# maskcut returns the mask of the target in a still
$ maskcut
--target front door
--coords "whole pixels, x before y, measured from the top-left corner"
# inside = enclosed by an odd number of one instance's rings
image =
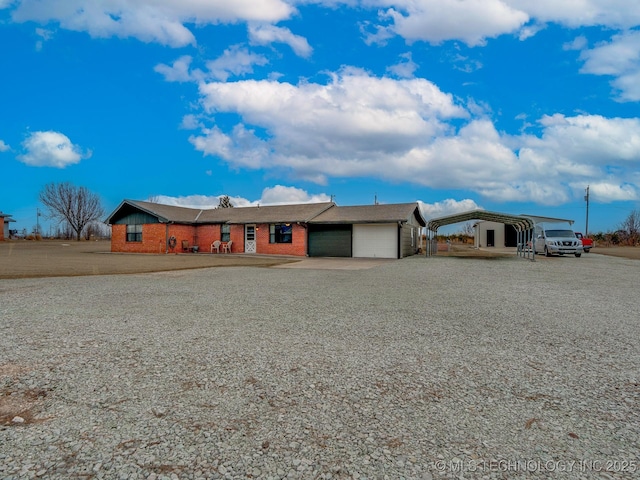
[[[495,230],[487,230],[487,247],[494,247],[495,240]]]
[[[245,225],[245,253],[256,253],[256,225]]]

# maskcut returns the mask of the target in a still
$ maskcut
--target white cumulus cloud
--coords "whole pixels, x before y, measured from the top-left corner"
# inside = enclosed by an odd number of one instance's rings
[[[582,51],[581,58],[585,62],[580,72],[597,75],[604,75],[616,77],[611,83],[619,92],[619,100],[624,101],[640,101],[640,31],[635,30],[621,33],[613,36],[610,42],[599,45],[594,48]]]
[[[389,6],[383,16],[393,23],[387,28],[410,42],[419,41],[426,41],[436,45],[447,40],[460,40],[471,46],[483,45],[487,39],[508,33],[514,33],[530,20],[527,12],[512,7],[506,2],[499,0],[400,0],[385,2],[370,2],[383,4]]]
[[[597,115],[579,115],[572,117],[557,114],[552,116],[545,116],[539,121],[544,127],[544,132],[541,138],[523,137],[525,145],[534,149],[544,152],[546,156],[556,162],[561,161],[572,162],[578,164],[582,163],[597,166],[616,164],[623,165],[636,165],[640,160],[640,118],[608,118]]]
[[[85,151],[80,147],[73,144],[67,136],[61,133],[53,131],[37,131],[29,135],[22,143],[25,153],[18,156],[18,159],[24,163],[31,166],[38,166],[62,168],[79,163],[82,159],[91,157],[91,151]]]
[[[296,55],[305,58],[311,56],[313,50],[306,39],[301,36],[293,34],[288,28],[278,27],[266,24],[252,25],[249,28],[249,37],[252,44],[259,45],[268,45],[274,43],[282,43],[290,46]]]
[[[387,68],[387,71],[396,76],[400,78],[413,78],[414,74],[418,67],[418,64],[413,61],[411,51],[401,55],[398,63]]]
[[[12,16],[14,20],[19,22],[34,21],[44,24],[56,21],[64,29],[86,32],[96,38],[119,37],[123,38],[132,37],[145,42],[155,42],[173,47],[180,47],[196,43],[195,35],[184,25],[191,22],[200,25],[224,23],[234,23],[239,21],[254,22],[277,22],[288,18],[295,10],[290,4],[282,0],[104,0],[97,2],[93,0],[16,0]]]
[[[4,141],[0,139],[0,152],[5,152],[10,150],[10,146],[4,142]]]
[[[190,72],[190,67],[192,60],[192,56],[186,55],[180,57],[174,61],[172,65],[159,64],[154,67],[154,71],[163,75],[166,81],[171,82],[189,82],[194,80]]]
[[[475,191],[486,198],[501,201],[530,201],[547,205],[556,205],[578,198],[572,183],[588,184],[606,177],[609,183],[619,185],[620,193],[610,190],[612,197],[633,194],[638,180],[629,180],[629,172],[640,169],[640,118],[608,118],[596,115],[546,115],[537,122],[541,133],[511,136],[498,131],[482,109],[470,102],[466,109],[425,79],[400,80],[373,77],[361,71],[349,69],[333,75],[326,85],[302,82],[297,85],[272,81],[249,81],[200,84],[201,102],[206,114],[235,113],[242,121],[227,131],[216,125],[203,128],[190,139],[197,150],[225,161],[233,168],[260,168],[285,172],[294,178],[326,184],[328,178],[378,178],[386,181],[407,182],[437,189],[445,188]]]
[[[290,186],[275,185],[277,186],[265,188],[262,193],[259,203],[263,205],[292,204],[313,203],[329,202],[332,198],[328,195],[323,193],[310,195],[307,191],[296,187]]]
[[[253,65],[264,66],[269,62],[264,56],[251,52],[245,47],[235,45],[225,50],[222,56],[206,63],[208,70],[207,78],[212,78],[216,80],[226,81],[231,76],[240,76],[253,73]]]
[[[522,41],[538,33],[548,23],[555,23],[570,28],[577,28],[585,26],[602,26],[614,29],[628,29],[640,24],[640,3],[630,0],[539,0],[535,1],[527,0],[362,0],[361,4],[382,10],[380,25],[375,26],[367,39],[368,42],[386,42],[392,34],[399,35],[409,42],[424,41],[435,44],[450,40],[460,40],[471,46],[484,45],[488,39],[507,34],[516,34]]]
[[[637,201],[640,197],[640,185],[622,184],[615,182],[602,181],[590,184],[590,196],[593,200],[604,203],[609,203],[615,201]],[[579,189],[581,186],[577,186]]]
[[[640,3],[630,0],[566,0],[562,1],[554,0],[504,0],[504,2],[514,8],[522,11],[542,22],[555,22],[573,28],[584,26],[604,26],[612,28],[626,28],[640,24]]]
[[[478,209],[482,209],[474,200],[468,199],[460,200],[450,199],[446,199],[440,202],[436,202],[431,204],[420,201],[418,202],[422,213],[426,220],[428,221],[432,219]]]
[[[234,207],[242,207],[291,204],[316,203],[329,202],[331,197],[325,193],[311,194],[304,190],[296,187],[288,186],[276,185],[272,187],[268,187],[263,190],[260,198],[252,200],[236,196],[229,196],[231,202]],[[214,196],[206,195],[171,196],[163,195],[155,195],[146,200],[157,203],[168,205],[199,209],[209,209],[218,207],[224,194]]]

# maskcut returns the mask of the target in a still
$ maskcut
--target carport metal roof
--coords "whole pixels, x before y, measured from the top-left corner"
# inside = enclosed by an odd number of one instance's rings
[[[545,217],[526,215],[516,215],[476,209],[469,211],[447,216],[432,219],[427,222],[427,242],[425,251],[427,256],[434,255],[437,251],[437,245],[435,239],[438,229],[443,226],[473,220],[480,220],[497,222],[513,226],[517,233],[517,239],[518,247],[517,252],[518,256],[535,259],[535,251],[530,247],[534,234],[533,229],[537,223],[565,223],[574,224],[573,220]]]
[[[517,231],[525,231],[533,228],[536,222],[533,217],[508,214],[477,209],[474,210],[452,215],[432,219],[427,222],[427,229],[436,233],[438,229],[443,226],[473,220],[481,220],[498,222],[514,226]]]
[[[572,221],[542,217],[508,214],[477,209],[474,210],[432,219],[427,222],[427,241],[425,250],[426,256],[433,256],[437,251],[437,242],[435,238],[438,228],[447,225],[473,220],[480,220],[497,222],[513,226],[517,232],[518,244],[517,255],[535,260],[535,253],[533,249],[527,246],[533,241],[533,231],[536,223],[547,222],[568,222],[573,223]]]

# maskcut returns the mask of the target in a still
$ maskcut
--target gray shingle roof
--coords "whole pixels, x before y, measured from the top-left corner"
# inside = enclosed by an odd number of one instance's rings
[[[360,206],[348,206],[331,208],[313,219],[310,223],[316,224],[321,223],[327,224],[336,223],[375,223],[406,222],[415,214],[419,224],[424,226],[426,223],[420,211],[417,203],[405,203],[403,204],[383,204]]]
[[[406,222],[414,215],[419,224],[424,226],[425,222],[416,203],[357,206],[336,206],[333,202],[251,207],[218,208],[212,209],[197,209],[174,206],[142,201],[126,200],[107,218],[106,223],[111,224],[137,209],[157,217],[163,223],[205,224],[228,223],[235,224],[268,223],[285,223],[294,222],[331,224],[332,223],[379,223]]]
[[[324,203],[315,203],[288,205],[277,205],[254,207],[236,207],[232,208],[208,210],[203,212],[197,223],[216,223],[222,220],[234,224],[269,223],[302,222],[308,222],[308,221],[334,205],[331,201]]]
[[[210,209],[197,209],[174,206],[142,201],[126,200],[105,220],[110,224],[126,215],[129,209],[136,208],[156,217],[163,223],[184,223],[188,224],[219,223],[236,223],[240,224],[255,223],[269,223],[306,222],[335,204],[331,202],[288,205],[278,205],[255,207],[218,208]]]

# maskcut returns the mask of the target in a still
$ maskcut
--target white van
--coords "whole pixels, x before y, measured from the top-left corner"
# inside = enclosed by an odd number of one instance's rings
[[[547,256],[551,256],[554,254],[564,255],[562,254],[574,254],[576,257],[580,257],[583,251],[582,241],[577,238],[573,230],[569,227],[551,224],[547,225],[543,224],[536,224],[535,228],[534,249],[536,254],[540,254],[544,253]]]

